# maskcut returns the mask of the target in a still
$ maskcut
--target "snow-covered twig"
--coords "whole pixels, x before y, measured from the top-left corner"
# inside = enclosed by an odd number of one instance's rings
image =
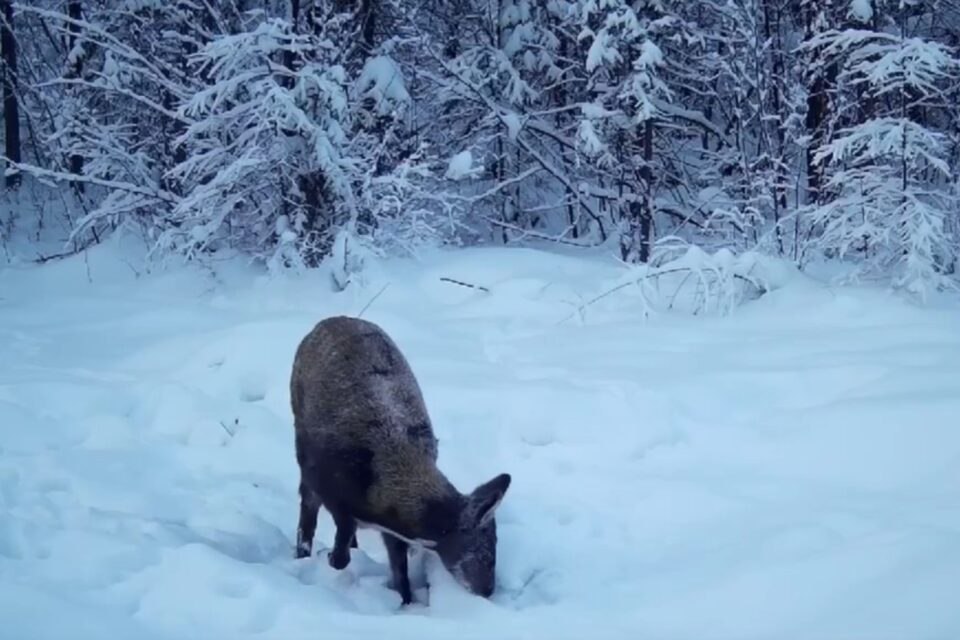
[[[710,299],[723,299],[727,301],[727,308],[732,307],[736,292],[728,289],[722,284],[727,278],[743,283],[752,289],[756,297],[764,295],[768,290],[767,286],[748,273],[738,273],[730,266],[706,256],[699,251],[693,250],[695,259],[701,260],[698,264],[682,264],[691,260],[678,259],[661,268],[651,268],[644,265],[640,274],[605,290],[579,305],[571,314],[560,321],[560,325],[578,315],[582,317],[584,311],[597,302],[629,287],[639,286],[646,310],[654,306],[643,291],[643,286],[650,281],[657,281],[665,276],[677,274],[686,274],[671,297],[667,307],[672,310],[682,289],[691,277],[695,277],[699,283],[697,298],[703,297],[693,314],[698,313],[700,309],[708,308]],[[713,273],[715,280],[709,280],[704,273]]]
[[[592,243],[582,243],[567,239],[560,236],[554,236],[523,228],[517,225],[492,218],[484,215],[484,219],[491,224],[498,227],[514,231],[524,236],[580,248],[591,248],[599,246],[603,244],[602,242]]]
[[[372,305],[387,288],[390,285],[387,283],[371,298],[357,314],[357,318],[362,317],[363,313]]]
[[[447,282],[461,286],[480,290],[489,293],[490,289],[486,287],[461,281],[446,277],[441,277],[439,281]]]
[[[104,179],[87,175],[79,175],[67,172],[46,169],[23,163],[15,163],[4,157],[4,161],[11,167],[31,175],[41,181],[46,180],[57,182],[80,182],[103,187],[116,191],[122,191],[151,198],[168,203],[173,203],[178,200],[172,193],[158,188],[154,189],[130,183]]]

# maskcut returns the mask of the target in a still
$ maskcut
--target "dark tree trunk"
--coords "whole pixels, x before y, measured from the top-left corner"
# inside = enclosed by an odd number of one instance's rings
[[[806,151],[808,203],[819,202],[822,179],[822,170],[816,163],[814,158],[817,150],[823,141],[823,125],[826,118],[827,103],[824,78],[819,74],[811,84],[807,101],[807,112],[805,120],[805,127],[810,136],[810,143]]]
[[[375,4],[376,0],[360,0],[359,15],[361,22],[361,33],[363,45],[362,49],[364,56],[369,56],[372,52],[376,44],[375,38],[377,13]]]
[[[805,62],[810,70],[805,126],[810,139],[806,155],[806,160],[808,179],[808,203],[823,203],[829,199],[829,194],[824,193],[823,178],[823,168],[815,163],[814,157],[819,147],[828,141],[831,116],[836,116],[832,112],[831,95],[835,92],[839,68],[836,62],[827,64],[823,57],[821,50],[814,50]],[[818,28],[819,11],[825,12],[831,27],[843,29],[848,26],[845,15],[830,1],[823,3],[822,8],[818,2],[811,2],[806,6],[805,25],[805,37],[809,38],[815,35]]]
[[[637,187],[633,194],[640,196],[631,201],[627,211],[626,228],[621,231],[620,247],[622,260],[631,262],[635,260],[644,263],[650,261],[652,250],[653,218],[654,210],[654,176],[652,167],[653,157],[653,138],[654,124],[652,120],[647,120],[642,127],[641,137],[643,157],[643,163],[637,172]]]
[[[73,51],[80,33],[80,26],[71,21],[82,21],[82,4],[80,0],[71,0],[68,4],[68,16],[72,19],[68,26],[68,55],[73,55]],[[83,71],[84,56],[78,55],[73,58],[73,63],[68,67],[67,78],[80,78]],[[75,175],[81,175],[83,170],[84,162],[83,156],[79,154],[71,154],[69,161],[69,171]],[[74,186],[81,194],[84,190],[84,183],[76,182]]]
[[[819,50],[811,53],[806,61],[810,74],[808,87],[807,108],[805,119],[805,127],[810,139],[806,152],[807,190],[807,203],[815,203],[819,201],[822,181],[822,171],[815,161],[815,153],[824,141],[824,126],[827,115],[827,96],[824,69],[820,66]],[[812,38],[815,34],[818,9],[817,3],[806,4],[804,19],[805,35],[807,39]]]
[[[781,223],[782,213],[787,207],[787,196],[786,189],[787,177],[785,173],[786,137],[784,122],[788,115],[785,111],[786,97],[786,90],[784,86],[786,75],[782,37],[782,20],[781,7],[768,0],[763,5],[765,32],[765,38],[774,44],[771,55],[772,77],[773,86],[771,87],[772,103],[772,112],[777,119],[774,161],[775,165],[772,169],[774,177],[772,200],[778,250],[781,256],[785,253],[783,230]]]
[[[17,93],[17,60],[16,41],[13,29],[13,9],[11,0],[0,0],[0,7],[2,7],[3,21],[0,36],[4,74],[3,102],[4,106],[5,141],[5,154],[10,163],[19,163],[21,159],[21,147],[18,98]],[[20,185],[21,175],[17,172],[6,175],[5,182],[8,188],[15,188]]]
[[[335,209],[332,196],[327,188],[327,181],[323,171],[319,169],[302,173],[296,176],[297,188],[300,194],[295,205],[303,212],[305,229],[323,236],[335,223],[332,214]],[[291,25],[294,33],[299,33],[303,7],[300,0],[291,0]],[[298,61],[293,51],[288,50],[283,52],[283,65],[294,73],[302,61]],[[319,3],[307,8],[306,20],[313,25],[315,30],[322,26],[318,18]],[[318,253],[303,256],[310,267],[317,266],[322,256],[329,248],[326,244]],[[281,84],[290,90],[294,87],[295,81],[293,77],[284,79]],[[298,135],[292,131],[290,135]]]
[[[644,163],[641,169],[640,174],[645,192],[643,202],[643,207],[640,220],[640,237],[639,258],[644,264],[650,260],[652,251],[652,229],[654,210],[654,179],[652,167],[653,157],[653,132],[654,126],[653,121],[648,119],[645,124],[643,135],[643,151]]]
[[[569,202],[566,206],[568,223],[572,238],[579,239],[580,235],[579,212],[577,193],[569,186],[566,191]],[[554,104],[566,104],[569,99],[569,89],[567,85],[561,83],[553,90]],[[560,39],[559,50],[560,59],[567,59],[570,53],[570,41],[565,35]],[[558,131],[563,130],[571,119],[563,113],[559,111],[555,117],[555,125]],[[562,25],[556,24],[557,29]]]
[[[291,27],[295,35],[299,30],[299,23],[301,11],[301,5],[300,0],[291,0]],[[291,71],[295,71],[295,59],[294,52],[289,49],[283,52],[283,63],[285,67]],[[288,88],[292,88],[294,83],[293,78],[286,78],[281,84]]]

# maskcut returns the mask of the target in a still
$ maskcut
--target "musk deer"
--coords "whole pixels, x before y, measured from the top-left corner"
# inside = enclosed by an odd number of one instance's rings
[[[393,587],[406,605],[413,601],[407,567],[409,544],[421,545],[437,555],[453,577],[470,592],[487,597],[494,592],[497,536],[494,514],[510,484],[511,476],[504,472],[467,494],[460,493],[437,467],[437,443],[419,386],[407,361],[391,338],[377,325],[357,318],[333,317],[321,321],[302,340],[296,352],[290,384],[295,433],[295,451],[301,474],[299,491],[301,499],[296,557],[310,557],[319,508],[324,505],[336,523],[335,543],[327,558],[333,568],[343,570],[350,563],[350,547],[356,547],[357,526],[380,530],[389,560]]]

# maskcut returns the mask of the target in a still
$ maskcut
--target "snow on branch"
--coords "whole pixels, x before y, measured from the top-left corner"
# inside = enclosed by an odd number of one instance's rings
[[[576,317],[583,321],[588,308],[616,294],[626,295],[640,305],[644,316],[657,312],[680,311],[695,315],[708,314],[727,315],[745,302],[760,297],[776,286],[776,281],[758,272],[765,259],[752,251],[737,256],[725,248],[711,254],[695,246],[689,246],[682,254],[676,256],[676,249],[670,249],[661,255],[675,254],[671,257],[645,264],[631,265],[618,282],[578,306],[563,322]]]

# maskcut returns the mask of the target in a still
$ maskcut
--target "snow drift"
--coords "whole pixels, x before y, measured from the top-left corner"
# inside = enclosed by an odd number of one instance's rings
[[[185,270],[139,275],[127,266],[122,247],[108,246],[60,263],[0,270],[0,636],[7,638],[382,638],[733,638],[946,637],[960,633],[954,590],[960,571],[960,309],[946,304],[922,310],[874,288],[834,288],[784,271],[777,286],[728,315],[699,316],[658,307],[655,313],[627,289],[599,299],[576,321],[565,321],[572,311],[626,277],[614,262],[524,250],[487,249],[429,254],[420,262],[385,262],[367,285],[332,294],[327,273],[268,279],[230,262],[211,272]],[[418,604],[401,610],[398,595],[387,588],[386,555],[375,533],[362,531],[349,569],[336,573],[325,564],[334,526],[322,511],[313,559],[293,560],[298,480],[287,387],[294,346],[319,318],[336,313],[355,314],[381,292],[363,314],[394,335],[420,379],[440,442],[440,464],[458,486],[469,487],[504,469],[515,479],[500,512],[499,592],[489,601],[467,595],[428,557],[415,561]]]

